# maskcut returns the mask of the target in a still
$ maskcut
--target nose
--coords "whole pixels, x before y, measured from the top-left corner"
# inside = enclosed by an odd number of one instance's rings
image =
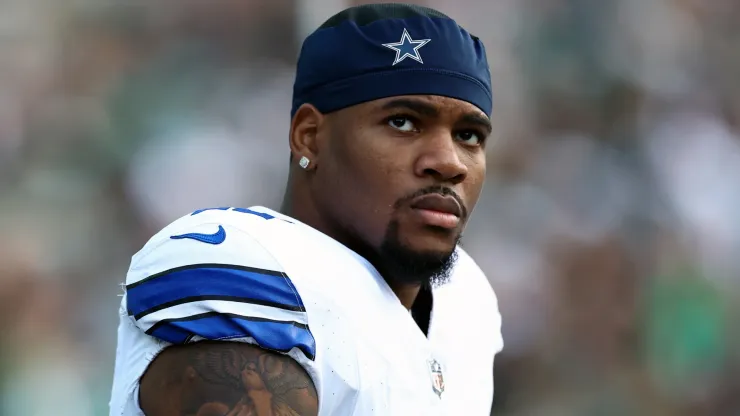
[[[430,176],[434,178],[436,182],[443,183],[458,184],[466,179],[468,172],[468,167],[464,162],[460,154],[463,150],[455,143],[451,135],[447,132],[438,134],[423,141],[422,150],[416,161],[415,172],[417,176],[424,177]]]

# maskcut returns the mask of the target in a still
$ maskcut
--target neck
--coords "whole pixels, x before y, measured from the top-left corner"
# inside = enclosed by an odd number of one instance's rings
[[[284,197],[280,207],[279,212],[287,216],[294,218],[300,221],[305,222],[298,218],[292,208],[292,199],[287,192]]]
[[[419,285],[397,284],[391,283],[393,282],[388,282],[389,285],[398,298],[402,305],[407,309],[411,309],[419,293],[421,286]]]
[[[381,274],[405,308],[410,309],[416,299],[422,285],[397,284],[383,273],[373,259],[374,256],[370,248],[359,242],[353,245],[354,238],[343,235],[339,232],[333,232],[332,228],[322,218],[315,206],[310,200],[310,198],[302,198],[308,203],[302,204],[296,204],[296,199],[290,192],[286,192],[281,205],[280,212],[310,226],[320,232],[335,240],[364,258],[374,266]]]
[[[301,222],[334,239],[338,240],[329,229],[326,223],[319,214],[317,209],[311,198],[306,195],[300,195],[296,197],[292,192],[286,191],[281,204],[279,212],[285,215],[295,219]],[[289,181],[288,189],[292,188]]]

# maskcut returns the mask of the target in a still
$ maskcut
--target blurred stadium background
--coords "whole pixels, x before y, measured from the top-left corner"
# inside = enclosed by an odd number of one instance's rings
[[[495,138],[490,148],[488,185],[465,237],[465,245],[488,274],[501,302],[506,348],[497,360],[495,415],[517,416],[740,415],[739,335],[736,318],[740,303],[740,3],[735,0],[418,0],[451,15],[486,42],[495,90]],[[131,255],[161,226],[199,206],[279,205],[287,170],[287,134],[294,61],[303,36],[344,6],[362,2],[346,0],[0,0],[0,383],[0,415],[107,416],[114,355],[120,286]]]

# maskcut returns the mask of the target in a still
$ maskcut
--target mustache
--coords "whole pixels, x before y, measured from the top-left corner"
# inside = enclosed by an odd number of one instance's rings
[[[394,203],[394,209],[398,209],[402,206],[408,204],[413,200],[419,197],[430,194],[434,194],[442,196],[448,196],[454,198],[460,206],[462,210],[462,218],[465,219],[468,217],[468,210],[462,199],[455,191],[448,187],[436,185],[435,186],[431,186],[420,189],[406,196],[401,198]]]

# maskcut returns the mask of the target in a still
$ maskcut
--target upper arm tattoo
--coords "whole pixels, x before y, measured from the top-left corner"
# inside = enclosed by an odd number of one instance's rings
[[[170,347],[154,360],[141,380],[140,399],[142,409],[147,416],[311,416],[318,415],[318,402],[317,393],[312,381],[303,368],[290,357],[264,350],[252,345],[229,342],[203,342],[184,346]]]

